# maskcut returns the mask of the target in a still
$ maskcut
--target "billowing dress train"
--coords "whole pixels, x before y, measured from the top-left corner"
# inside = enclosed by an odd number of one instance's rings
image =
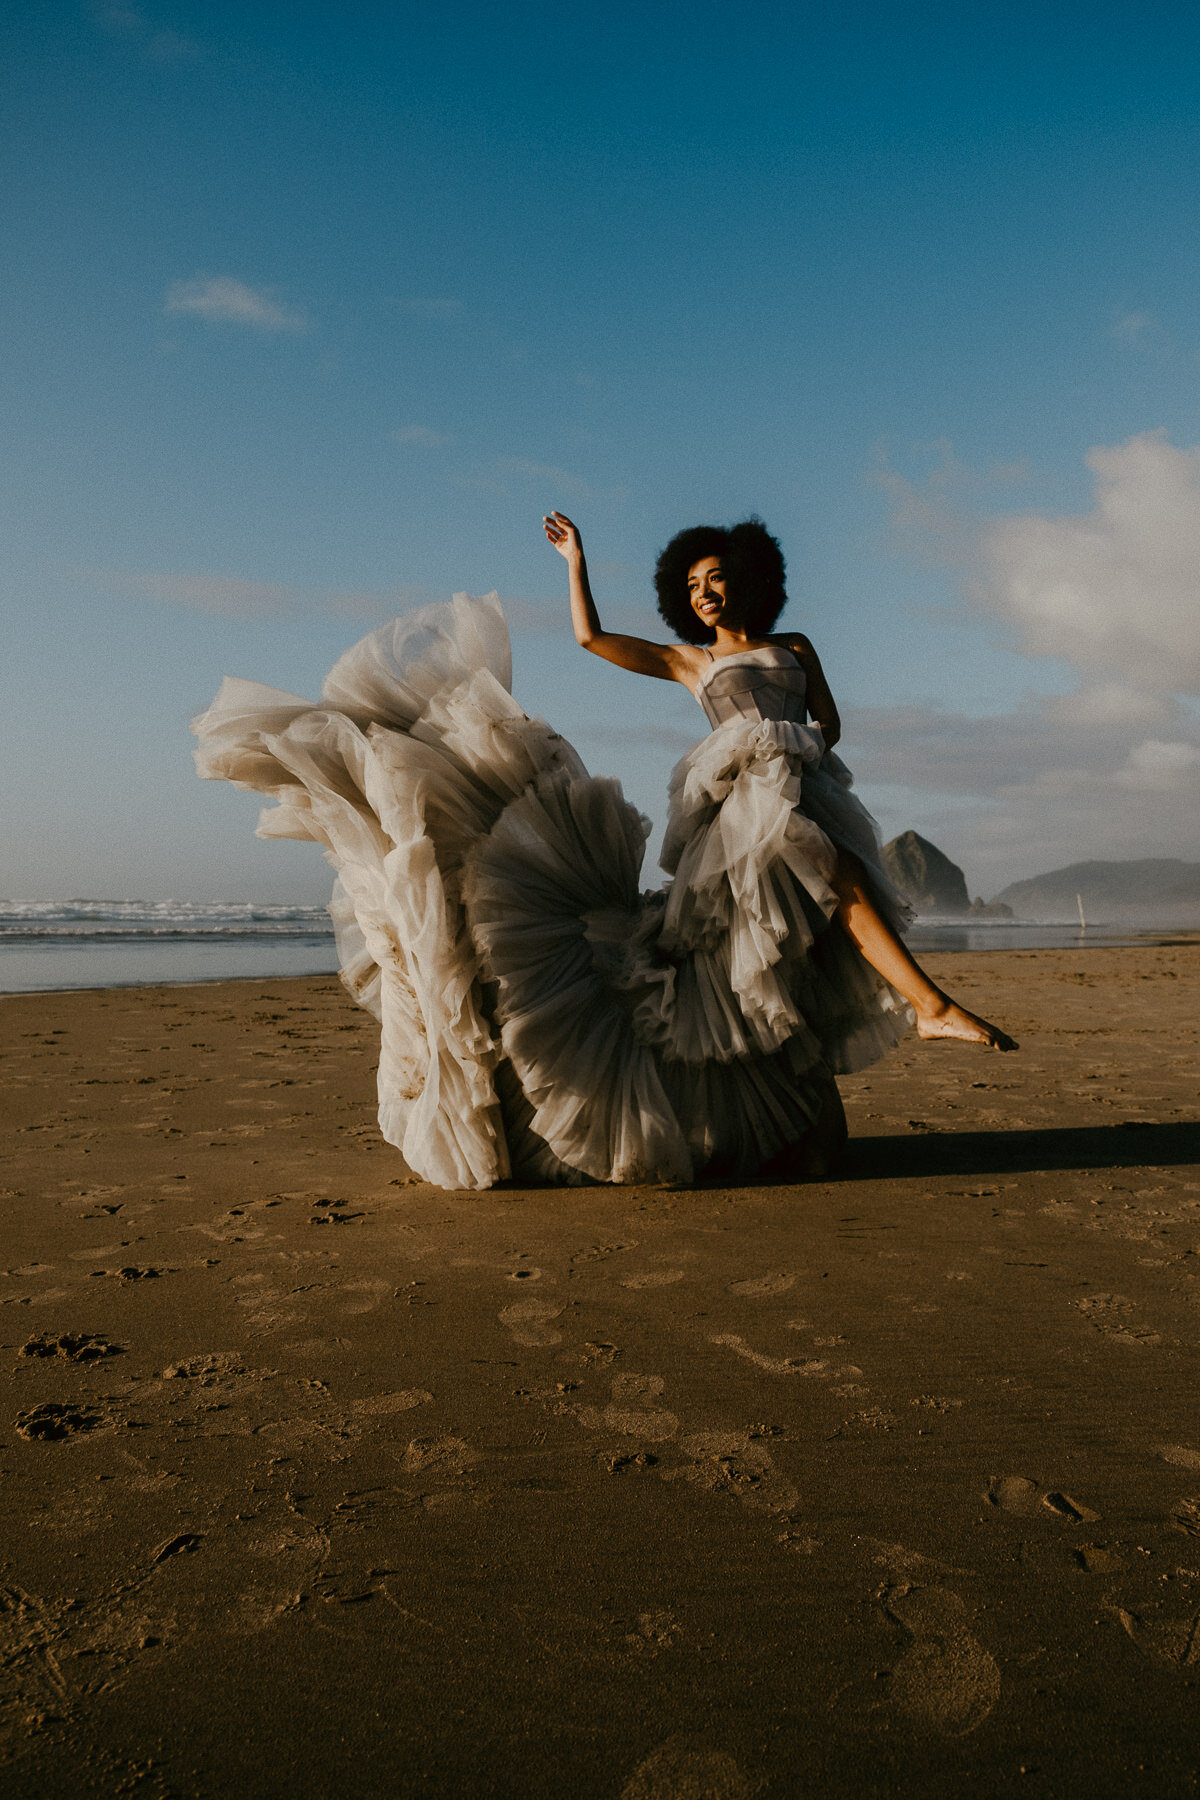
[[[638,889],[648,824],[610,778],[590,776],[567,741],[512,700],[510,642],[498,599],[463,596],[398,618],[353,645],[328,674],[319,705],[252,682],[226,678],[210,708],[194,722],[198,774],[270,795],[257,834],[318,841],[337,872],[331,905],[343,983],[381,1023],[378,1125],[415,1174],[443,1187],[481,1189],[509,1176],[569,1182],[689,1181],[705,1170],[746,1179],[802,1144],[829,1103],[835,1073],[860,1069],[880,1057],[912,1022],[910,1010],[832,921],[835,845],[859,856],[882,912],[899,928],[909,915],[879,864],[879,837],[842,764],[806,719],[804,672],[787,649],[771,645],[712,662],[696,693],[713,729],[673,770],[663,866],[673,878],[657,893]]]

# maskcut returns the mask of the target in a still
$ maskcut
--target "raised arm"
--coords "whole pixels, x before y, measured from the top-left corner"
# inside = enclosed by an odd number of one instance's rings
[[[546,538],[568,563],[572,621],[577,641],[582,647],[630,671],[663,679],[678,680],[689,686],[688,676],[702,660],[701,653],[686,646],[657,644],[649,640],[603,631],[591,591],[580,534],[577,527],[562,513],[554,512],[542,519]]]
[[[780,639],[796,656],[805,670],[806,678],[806,701],[810,719],[821,729],[827,749],[832,749],[840,739],[841,725],[839,714],[815,649],[807,638],[798,634],[788,634]]]

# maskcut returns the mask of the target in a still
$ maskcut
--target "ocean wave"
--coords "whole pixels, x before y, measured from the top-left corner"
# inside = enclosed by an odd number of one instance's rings
[[[80,898],[67,901],[0,900],[0,943],[82,939],[90,941],[223,939],[325,937],[333,935],[327,907],[238,902],[154,901]]]

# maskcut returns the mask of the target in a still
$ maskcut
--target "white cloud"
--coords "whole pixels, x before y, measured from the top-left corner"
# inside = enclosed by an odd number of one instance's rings
[[[453,434],[444,433],[420,424],[409,424],[389,434],[393,441],[402,445],[411,445],[436,449],[452,445],[456,440]]]
[[[1029,482],[1031,472],[1027,463],[997,464],[981,471],[972,471],[957,458],[949,441],[942,439],[926,447],[933,464],[920,478],[909,478],[890,465],[884,445],[877,446],[870,479],[887,494],[889,505],[889,522],[898,547],[913,560],[929,566],[967,567],[977,552],[978,521],[971,509],[984,495]]]
[[[1148,694],[1131,686],[1114,682],[1084,687],[1046,702],[1047,715],[1065,724],[1095,725],[1136,730],[1169,721],[1177,709],[1171,701],[1159,695]]]
[[[136,43],[150,59],[161,62],[177,62],[192,61],[203,54],[204,47],[199,41],[169,29],[157,29],[136,9],[120,4],[94,4],[87,8],[95,24],[110,35],[126,38]]]
[[[629,724],[620,726],[607,723],[597,723],[577,734],[594,742],[626,749],[634,747],[647,747],[668,751],[673,758],[679,758],[694,746],[702,733],[701,725],[691,731],[664,725]]]
[[[514,633],[571,635],[572,625],[569,602],[565,593],[561,598],[547,601],[505,596],[501,601],[510,630]],[[645,612],[634,607],[606,604],[604,610],[605,628],[631,635],[644,635],[646,621]]]
[[[1088,514],[1051,517],[1032,514],[985,522],[978,531],[979,573],[973,589],[981,604],[1016,627],[1025,654],[1062,658],[1087,677],[1113,678],[1154,693],[1200,693],[1200,448],[1176,448],[1162,432],[1149,432],[1116,447],[1091,449],[1086,460],[1095,477],[1095,505]]]
[[[1163,792],[1194,800],[1200,789],[1200,746],[1186,742],[1149,739],[1135,747],[1116,779],[1124,786],[1144,792]]]
[[[265,617],[330,617],[375,624],[401,611],[445,597],[416,585],[403,585],[378,594],[351,590],[306,589],[283,583],[257,581],[238,576],[188,572],[91,570],[77,572],[103,590],[206,613],[242,619]]]
[[[502,603],[510,631],[537,634],[550,633],[561,634],[571,630],[571,618],[569,604],[565,599],[559,604],[516,597],[504,599]]]
[[[241,618],[276,615],[296,610],[298,592],[282,584],[251,581],[237,577],[155,572],[110,577],[105,583],[130,593],[200,611]]]
[[[1010,880],[1087,857],[1200,856],[1200,721],[1185,702],[1200,691],[1200,449],[1174,447],[1160,431],[1087,453],[1094,482],[1094,504],[1085,514],[982,516],[973,508],[979,491],[946,453],[931,476],[917,483],[886,469],[879,478],[891,499],[893,522],[910,548],[957,571],[968,609],[1007,624],[1018,652],[1032,660],[1051,657],[1072,668],[1079,684],[1071,694],[1029,699],[1011,714],[977,718],[922,706],[864,709],[847,719],[847,754],[860,778],[887,796],[886,831],[916,826],[964,864],[972,890],[994,891]]]
[[[302,313],[282,305],[267,289],[255,289],[231,276],[199,276],[172,284],[163,307],[166,314],[191,314],[210,322],[238,324],[269,332],[302,333],[308,329],[308,321]]]
[[[844,750],[888,837],[910,826],[923,832],[964,867],[971,891],[990,896],[1011,881],[1080,860],[1172,856],[1200,860],[1200,723],[1180,709],[1170,709],[1163,725],[1179,734],[1169,738],[1130,720],[1119,724],[1069,715],[1062,701],[1038,699],[1009,714],[981,718],[920,707],[854,710],[846,717]]]
[[[1152,314],[1144,310],[1128,309],[1117,314],[1110,327],[1111,335],[1119,341],[1129,344],[1140,344],[1157,337],[1161,334],[1158,322]]]
[[[1178,750],[1177,767],[1194,767],[1194,743],[1200,741],[1200,724],[1176,706],[1159,713],[1154,731],[1145,718],[1113,722],[1056,698],[1037,697],[1012,712],[981,717],[923,706],[852,709],[846,716],[845,735],[854,752],[853,767],[861,779],[896,782],[899,770],[907,787],[986,802],[1059,770],[1071,778],[1082,771],[1102,789],[1118,778],[1122,769],[1137,766],[1138,746],[1155,744],[1154,767],[1167,765],[1166,747]],[[1178,733],[1168,740],[1164,728]]]
[[[95,23],[103,29],[115,33],[130,34],[146,30],[146,23],[142,16],[132,8],[120,5],[96,5],[89,6],[88,10]]]
[[[596,491],[590,484],[560,467],[515,456],[494,458],[490,466],[495,475],[502,480],[508,477],[526,483],[535,483],[576,499],[593,499]]]
[[[231,618],[337,618],[372,626],[400,613],[448,599],[448,593],[406,582],[378,592],[305,588],[285,583],[255,580],[235,575],[165,571],[122,571],[76,568],[65,572],[74,581],[82,579],[104,591]],[[502,596],[502,604],[510,629],[516,634],[565,633],[571,630],[570,610],[565,598],[560,602],[546,602]]]

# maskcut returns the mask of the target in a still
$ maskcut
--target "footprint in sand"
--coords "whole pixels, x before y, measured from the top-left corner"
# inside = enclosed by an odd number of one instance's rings
[[[683,1629],[678,1619],[670,1611],[659,1609],[652,1611],[643,1612],[638,1615],[636,1629],[625,1633],[624,1644],[632,1651],[640,1655],[653,1655],[662,1650],[674,1647],[679,1639]]]
[[[549,1301],[532,1298],[510,1304],[500,1312],[499,1317],[515,1343],[523,1347],[548,1347],[562,1343],[562,1333],[550,1323],[559,1317],[564,1308]]]
[[[665,1269],[648,1271],[622,1278],[619,1284],[625,1289],[638,1290],[673,1285],[685,1278],[685,1271],[678,1269]]]
[[[1095,1522],[1101,1518],[1099,1513],[1061,1491],[1052,1491],[1042,1495],[1042,1505],[1060,1519],[1070,1523]]]
[[[577,1414],[580,1423],[588,1430],[607,1430],[653,1442],[665,1442],[677,1433],[679,1421],[673,1412],[655,1407],[653,1403],[663,1392],[665,1384],[660,1376],[628,1372],[615,1377],[611,1385],[612,1403],[601,1409],[590,1406],[581,1407]]]
[[[239,1522],[221,1534],[222,1595],[212,1622],[227,1635],[238,1639],[268,1631],[280,1618],[312,1601],[314,1584],[330,1551],[328,1531],[291,1515],[284,1517],[269,1513]],[[184,1537],[163,1547],[172,1552],[162,1573],[167,1590],[173,1570],[188,1563],[190,1550],[198,1548],[203,1556],[203,1542],[190,1546]],[[185,1623],[190,1608],[179,1607]]]
[[[1200,1497],[1185,1497],[1176,1502],[1172,1510],[1172,1522],[1189,1536],[1200,1537]]]
[[[999,1476],[991,1479],[983,1496],[988,1504],[1004,1511],[1027,1516],[1035,1514],[1038,1509],[1040,1491],[1039,1484],[1032,1479],[1020,1476]]]
[[[763,1442],[748,1431],[718,1429],[690,1434],[680,1440],[680,1449],[692,1460],[662,1473],[664,1481],[682,1479],[708,1493],[732,1495],[750,1510],[789,1515],[799,1505],[798,1489],[779,1471]]]
[[[896,1583],[910,1582],[919,1584],[920,1579],[930,1580],[935,1577],[947,1575],[970,1575],[976,1573],[971,1569],[943,1563],[917,1552],[909,1550],[904,1544],[864,1536],[856,1541],[873,1553],[873,1560],[885,1568]]]
[[[854,1365],[840,1365],[835,1368],[825,1359],[772,1358],[749,1347],[738,1333],[723,1333],[711,1337],[709,1341],[715,1345],[732,1349],[738,1356],[769,1373],[784,1376],[798,1375],[830,1377],[849,1374],[859,1375],[863,1372]]]
[[[1155,1604],[1151,1603],[1139,1611],[1114,1608],[1121,1625],[1139,1649],[1156,1660],[1184,1667],[1200,1665],[1200,1613],[1191,1611],[1181,1616],[1163,1616]]]
[[[377,1309],[394,1288],[392,1282],[384,1279],[366,1279],[341,1283],[340,1294],[351,1297],[349,1303],[339,1306],[340,1316],[348,1318],[364,1316]]]
[[[1173,1465],[1193,1469],[1200,1469],[1200,1451],[1185,1446],[1173,1445],[1159,1445],[1156,1449],[1156,1454],[1163,1460]]]
[[[653,1403],[663,1392],[666,1383],[661,1377],[628,1372],[615,1377],[611,1385],[612,1403],[604,1408],[601,1418],[607,1428],[652,1442],[663,1442],[673,1437],[678,1429],[678,1419],[672,1412],[654,1407]]]
[[[1093,1328],[1117,1342],[1140,1347],[1151,1347],[1161,1342],[1160,1335],[1148,1329],[1137,1326],[1134,1319],[1135,1303],[1119,1294],[1097,1294],[1078,1300],[1073,1303]]]
[[[1084,1544],[1075,1546],[1071,1553],[1078,1567],[1088,1573],[1110,1574],[1124,1571],[1128,1565],[1118,1554],[1105,1545]]]
[[[987,1504],[1000,1510],[1023,1516],[1041,1516],[1045,1511],[1068,1523],[1096,1522],[1102,1517],[1099,1513],[1060,1490],[1045,1490],[1038,1482],[1023,1476],[1000,1476],[991,1478],[983,1496]]]
[[[366,1397],[353,1403],[351,1410],[355,1415],[368,1417],[385,1416],[413,1409],[434,1399],[432,1394],[425,1390],[414,1389]]]
[[[740,1281],[731,1284],[730,1291],[740,1296],[751,1297],[766,1297],[785,1293],[794,1285],[796,1277],[793,1273],[779,1272],[770,1272],[761,1276]]]
[[[759,1791],[759,1784],[750,1780],[732,1755],[686,1735],[676,1735],[663,1742],[639,1764],[621,1791],[620,1800],[748,1800]]]
[[[902,1585],[890,1589],[883,1600],[887,1615],[911,1635],[913,1642],[891,1671],[887,1703],[903,1712],[914,1722],[947,1736],[964,1736],[981,1726],[1000,1697],[1001,1679],[996,1661],[968,1628],[968,1612],[960,1598],[945,1588]]]
[[[223,1380],[252,1375],[252,1371],[236,1356],[228,1353],[212,1352],[195,1356],[169,1364],[161,1373],[161,1380],[172,1379],[196,1380],[201,1387],[211,1387]]]
[[[482,1460],[481,1454],[473,1450],[466,1441],[457,1437],[450,1436],[438,1439],[413,1439],[404,1451],[401,1464],[404,1473],[409,1475],[434,1473],[440,1477],[459,1476]]]

